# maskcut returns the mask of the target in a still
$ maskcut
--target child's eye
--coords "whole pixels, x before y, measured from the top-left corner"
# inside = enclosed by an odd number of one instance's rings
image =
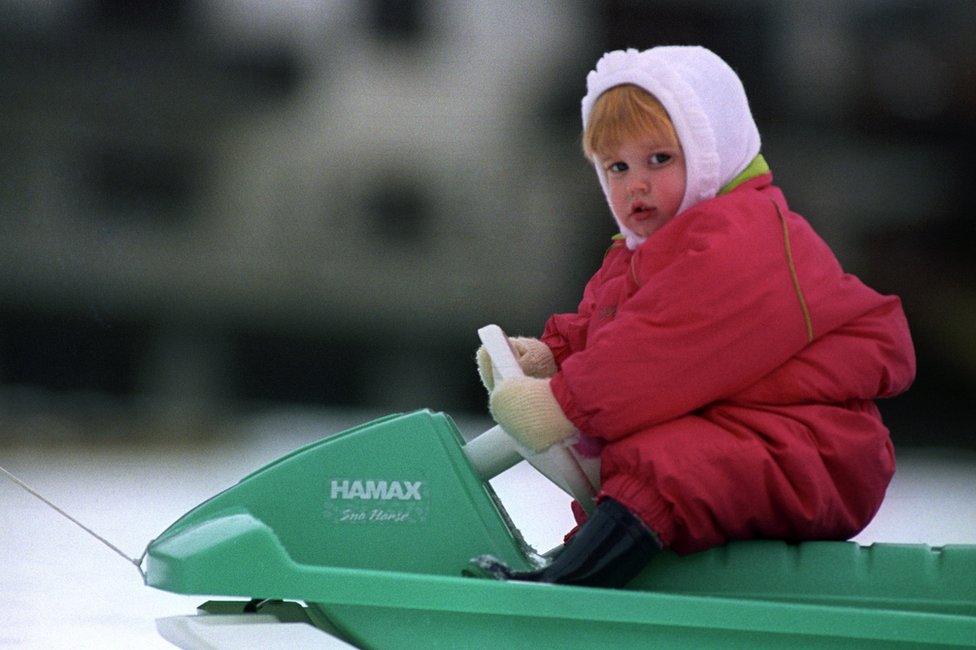
[[[607,170],[613,172],[621,172],[625,171],[629,168],[626,163],[620,161],[611,163],[607,166]]]
[[[672,159],[671,155],[667,153],[655,153],[650,156],[649,160],[652,164],[656,165],[660,165],[664,164],[668,162]]]

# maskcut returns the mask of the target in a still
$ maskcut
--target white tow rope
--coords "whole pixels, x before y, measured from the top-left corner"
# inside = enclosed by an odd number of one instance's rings
[[[142,567],[142,563],[148,551],[148,545],[139,558],[131,558],[116,546],[80,522],[75,518],[50,501],[6,469],[0,466],[0,471],[8,478],[17,485],[41,501],[61,515],[72,522],[93,537],[101,542],[110,549],[136,567],[145,583],[146,575]]]

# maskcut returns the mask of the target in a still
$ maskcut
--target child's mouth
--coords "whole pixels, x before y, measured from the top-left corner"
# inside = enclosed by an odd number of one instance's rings
[[[631,212],[631,218],[637,221],[645,221],[652,218],[656,214],[656,210],[652,207],[641,205],[636,205]]]

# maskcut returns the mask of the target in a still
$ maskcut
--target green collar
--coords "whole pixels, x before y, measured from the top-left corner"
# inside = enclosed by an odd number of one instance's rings
[[[749,164],[744,170],[719,190],[718,195],[722,195],[731,191],[743,183],[770,171],[770,169],[762,154],[758,154]]]

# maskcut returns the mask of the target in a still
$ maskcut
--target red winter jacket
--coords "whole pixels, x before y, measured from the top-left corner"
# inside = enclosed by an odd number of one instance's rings
[[[668,546],[682,554],[738,538],[845,539],[859,532],[876,513],[895,467],[892,446],[873,400],[905,391],[914,378],[916,358],[899,298],[880,295],[843,271],[832,253],[802,217],[791,212],[769,173],[683,212],[632,252],[617,241],[586,287],[577,312],[551,316],[542,338],[553,351],[559,368],[550,385],[566,415],[585,436],[602,440],[602,495],[612,496],[643,518]]]

